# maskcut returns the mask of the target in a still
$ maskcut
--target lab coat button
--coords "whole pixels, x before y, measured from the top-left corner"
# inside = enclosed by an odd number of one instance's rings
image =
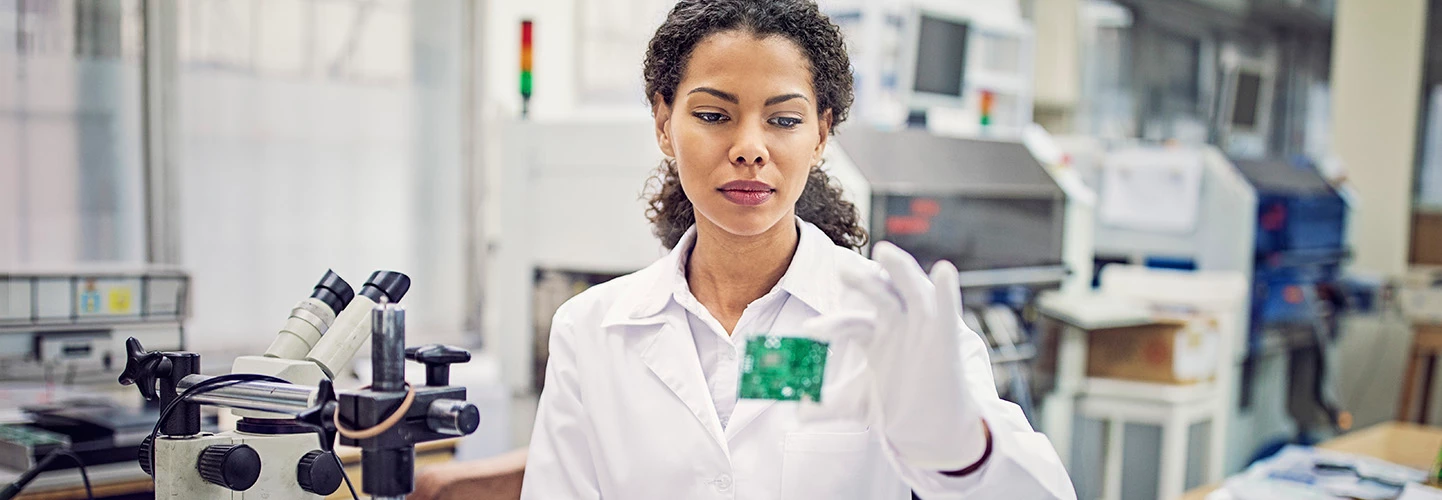
[[[732,477],[728,474],[720,474],[713,483],[718,491],[723,493],[729,491],[733,484]]]

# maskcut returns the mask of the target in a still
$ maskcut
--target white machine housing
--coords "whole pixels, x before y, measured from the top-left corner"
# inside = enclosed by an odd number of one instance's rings
[[[1250,282],[1253,270],[1257,196],[1252,186],[1219,149],[1213,146],[1143,146],[1128,143],[1109,148],[1093,137],[1066,136],[1055,141],[1066,154],[1079,178],[1096,191],[1098,205],[1104,203],[1106,197],[1126,194],[1110,192],[1102,181],[1104,169],[1122,167],[1114,159],[1131,151],[1163,150],[1170,154],[1194,155],[1201,159],[1202,173],[1194,226],[1189,230],[1166,232],[1111,224],[1099,218],[1095,221],[1094,254],[1100,260],[1123,260],[1138,265],[1146,264],[1147,259],[1161,257],[1194,262],[1198,271],[1239,271]],[[1248,314],[1241,314],[1240,332],[1235,332],[1238,359],[1245,355],[1245,332],[1249,331]]]
[[[1203,165],[1195,224],[1190,230],[1169,232],[1116,226],[1098,218],[1095,230],[1095,255],[1098,260],[1144,265],[1157,257],[1193,262],[1197,271],[1227,271],[1240,273],[1249,284],[1253,281],[1258,200],[1256,190],[1219,148],[1210,145],[1168,147],[1124,142],[1109,144],[1093,137],[1067,136],[1056,139],[1084,180],[1098,191],[1098,206],[1106,202],[1106,197],[1124,194],[1110,192],[1103,181],[1105,168],[1117,168],[1116,157],[1137,151],[1165,151],[1171,154],[1196,155]],[[1261,358],[1258,366],[1253,407],[1244,413],[1234,402],[1225,427],[1228,443],[1244,443],[1228,450],[1224,470],[1232,473],[1244,466],[1253,448],[1272,436],[1291,434],[1290,419],[1286,414],[1286,359],[1280,355]],[[1243,360],[1247,357],[1248,333],[1251,329],[1250,296],[1249,292],[1228,331],[1220,332],[1229,337],[1223,344],[1232,347],[1229,369],[1217,375],[1218,387],[1226,392],[1225,401],[1239,402]]]
[[[535,324],[539,315],[549,319],[549,313],[535,310],[533,291],[538,286],[539,270],[558,270],[615,275],[638,271],[664,255],[664,249],[651,231],[641,193],[664,158],[655,142],[654,121],[647,119],[542,122],[518,121],[505,124],[500,132],[500,161],[491,174],[488,212],[498,219],[486,224],[488,245],[484,323],[485,345],[497,350],[505,378],[518,393],[530,393]]]
[[[937,0],[901,0],[889,2],[838,0],[824,3],[825,11],[843,30],[856,74],[857,97],[854,115],[871,125],[890,128],[902,125],[910,111],[925,111],[929,121],[941,122],[943,127],[967,134],[980,133],[981,91],[990,91],[996,99],[988,133],[1017,137],[1033,120],[1034,34],[1031,24],[1022,17],[1020,5],[1016,0],[971,0],[960,2]],[[924,17],[967,24],[968,29],[961,97],[913,91],[916,67],[927,63],[917,60],[920,25]]]
[[[40,381],[49,374],[68,374],[80,383],[101,382],[111,383],[124,365],[126,339],[132,337],[163,350],[181,349],[184,345],[184,322],[189,316],[189,275],[178,268],[159,266],[101,266],[57,270],[0,271],[0,381]]]

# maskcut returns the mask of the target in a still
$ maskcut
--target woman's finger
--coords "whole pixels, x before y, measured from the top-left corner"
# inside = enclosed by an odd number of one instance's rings
[[[880,273],[867,269],[843,269],[840,274],[841,282],[850,291],[857,292],[866,303],[877,308],[879,312],[885,315],[897,314],[905,311],[904,299],[895,286]],[[863,304],[843,303],[844,307],[859,307]]]
[[[937,309],[942,318],[948,315],[959,318],[962,304],[959,285],[959,276],[958,271],[954,265],[948,261],[942,260],[933,265],[930,275],[930,279],[936,290]]]
[[[874,315],[858,313],[841,314],[817,317],[805,321],[802,325],[802,331],[807,337],[824,342],[857,341],[865,343],[870,342],[875,335],[877,323]]]
[[[902,296],[908,310],[925,309],[925,304],[934,297],[932,291],[933,285],[923,270],[912,256],[893,244],[882,241],[873,247],[872,256],[875,261],[879,263],[886,272]]]

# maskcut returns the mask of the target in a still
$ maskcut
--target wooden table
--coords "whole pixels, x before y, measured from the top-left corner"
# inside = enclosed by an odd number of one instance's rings
[[[1396,417],[1398,420],[1425,423],[1430,419],[1428,413],[1431,406],[1432,382],[1435,374],[1438,356],[1442,356],[1442,324],[1428,323],[1413,324],[1414,336],[1408,359],[1408,363],[1403,373],[1403,385]],[[1421,403],[1416,405],[1420,411],[1415,421],[1412,416],[1415,388],[1420,380]]]
[[[416,448],[416,467],[417,473],[426,466],[438,463],[449,462],[454,456],[454,451],[458,438],[418,444]],[[153,483],[149,478],[108,482],[101,482],[92,477],[92,490],[97,498],[136,494],[153,491]],[[336,450],[358,494],[361,494],[360,448],[344,446],[337,446]],[[16,500],[73,500],[86,498],[84,486],[76,486],[22,494]],[[349,499],[351,495],[343,482],[341,487],[326,499]]]
[[[1399,422],[1391,422],[1377,425],[1341,436],[1320,444],[1318,448],[1373,457],[1406,466],[1429,471],[1442,447],[1442,428]],[[1189,491],[1183,496],[1183,500],[1202,500],[1221,485],[1210,485]]]

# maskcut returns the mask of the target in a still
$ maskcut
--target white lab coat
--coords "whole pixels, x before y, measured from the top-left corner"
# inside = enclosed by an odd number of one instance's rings
[[[806,499],[908,500],[911,489],[925,500],[953,498],[1075,499],[1072,485],[1048,439],[1031,429],[1019,408],[997,397],[986,346],[976,332],[964,331],[963,353],[968,381],[993,434],[994,452],[983,468],[967,477],[954,478],[908,466],[892,451],[880,429],[867,426],[864,410],[838,418],[798,420],[798,403],[740,399],[727,426],[721,426],[705,380],[684,309],[672,298],[677,286],[686,286],[676,250],[645,269],[592,288],[563,304],[554,317],[550,341],[550,356],[525,472],[522,499],[606,499],[618,500],[727,499],[765,500]],[[778,286],[792,295],[773,326],[773,332],[799,332],[802,322],[818,315],[844,312],[839,268],[878,269],[869,259],[834,244],[819,229],[798,219],[802,234],[792,264]],[[833,343],[826,370],[823,402],[870,384],[862,351],[844,341]],[[694,227],[676,248],[687,249]]]

